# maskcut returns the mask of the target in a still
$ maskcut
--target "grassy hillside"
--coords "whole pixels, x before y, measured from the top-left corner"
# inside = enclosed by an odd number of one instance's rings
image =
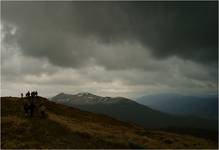
[[[48,118],[42,118],[37,114],[32,118],[25,118],[22,109],[22,101],[20,98],[10,97],[1,97],[1,148],[132,148],[130,142],[145,148],[217,148],[217,142],[206,139],[195,137],[188,135],[183,135],[159,131],[146,130],[142,127],[124,122],[122,122],[107,116],[83,111],[52,102],[51,102],[44,98],[38,98],[37,101],[41,101],[46,105],[48,112]]]

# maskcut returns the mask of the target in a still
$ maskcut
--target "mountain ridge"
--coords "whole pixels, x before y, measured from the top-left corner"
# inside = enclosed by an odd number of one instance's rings
[[[51,98],[52,101],[81,109],[82,110],[98,113],[107,115],[123,121],[126,121],[138,124],[147,128],[156,128],[179,127],[190,127],[188,128],[194,127],[198,128],[203,129],[217,130],[217,122],[201,119],[192,117],[188,117],[171,115],[158,111],[129,99],[120,97],[115,98],[107,97],[94,96],[93,98],[87,98],[91,95],[86,95],[78,96],[78,94],[74,95],[68,94],[63,94],[60,96],[59,94]],[[102,100],[107,99],[106,102]]]
[[[78,100],[78,101],[74,103],[81,104],[93,104],[102,103],[107,104],[112,103],[123,102],[136,103],[136,102],[124,97],[106,97],[100,96],[87,92],[80,93],[76,94],[67,94],[63,92],[62,92],[51,98],[51,100],[56,101],[56,99],[63,100],[61,99],[67,100],[67,101],[71,99],[71,101],[75,101]],[[63,98],[68,98],[66,99]]]

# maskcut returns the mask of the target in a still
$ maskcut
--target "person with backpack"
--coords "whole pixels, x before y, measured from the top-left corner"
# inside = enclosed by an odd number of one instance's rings
[[[26,94],[26,97],[30,97],[30,93],[29,90]]]
[[[43,106],[42,102],[39,106],[39,112],[41,116],[41,117],[45,118],[46,116],[46,108],[44,104]]]
[[[25,117],[27,117],[29,113],[29,103],[27,99],[25,99],[23,105],[24,113]]]
[[[30,101],[29,109],[30,113],[30,117],[33,117],[34,115],[34,113],[35,105],[33,100]]]

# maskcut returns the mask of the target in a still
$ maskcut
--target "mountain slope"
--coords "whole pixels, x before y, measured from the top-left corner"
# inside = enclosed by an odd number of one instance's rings
[[[75,107],[84,110],[97,113],[105,114],[118,119],[121,120],[136,123],[145,127],[146,128],[155,128],[178,127],[183,127],[203,129],[217,130],[217,121],[212,121],[200,119],[192,117],[180,117],[159,112],[148,107],[137,103],[133,101],[126,98],[120,97],[110,98],[112,97],[102,97],[98,96],[88,93],[81,93],[74,95],[60,93],[51,99],[52,101]]]
[[[135,102],[126,98],[120,97],[114,97],[116,98],[110,97],[104,97],[98,96],[87,92],[85,93],[79,93],[75,95],[69,94],[61,93],[51,98],[52,101],[59,102],[66,102],[70,104],[81,105],[89,105],[106,104],[110,104],[127,103],[131,103],[133,104],[137,102]]]
[[[172,114],[185,115],[191,115],[196,116],[202,118],[211,119],[215,119],[215,121],[218,117],[218,100],[217,96],[200,97],[196,96],[185,96],[177,94],[161,94],[157,95],[152,95],[144,96],[136,100],[141,104],[143,104],[157,110],[168,113]]]
[[[132,145],[140,145],[145,148],[217,148],[217,142],[187,135],[180,135],[166,132],[156,131],[149,131],[133,124],[122,122],[106,116],[88,112],[81,111],[77,109],[65,106],[51,102],[44,98],[38,97],[35,103],[42,102],[47,108],[48,118],[40,118],[37,113],[33,118],[25,118],[22,111],[22,106],[23,100],[19,98],[9,97],[1,97],[1,148],[78,148],[133,148]]]

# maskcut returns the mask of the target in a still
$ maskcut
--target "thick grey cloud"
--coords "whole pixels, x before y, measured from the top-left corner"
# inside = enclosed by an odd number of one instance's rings
[[[70,67],[80,67],[92,63],[98,63],[110,69],[122,69],[130,67],[129,55],[124,52],[117,55],[124,55],[120,63],[112,60],[117,56],[110,57],[106,56],[98,57],[103,50],[97,48],[95,44],[106,45],[110,45],[118,43],[137,41],[152,53],[157,58],[164,58],[175,55],[181,58],[203,63],[211,64],[217,62],[217,29],[218,25],[217,20],[217,2],[2,2],[2,19],[6,28],[9,24],[16,26],[17,31],[15,36],[6,35],[8,42],[15,37],[24,54],[36,57],[46,57],[51,62],[56,65]],[[145,66],[139,64],[139,68],[145,68]],[[111,50],[111,54],[116,53],[116,50]],[[108,57],[112,61],[107,61]]]
[[[23,92],[29,90],[38,90],[42,96],[52,96],[60,92],[75,93],[84,91],[88,91],[98,95],[109,96],[124,96],[132,98],[137,97],[141,95],[168,92],[175,92],[183,94],[213,94],[217,92],[217,75],[212,72],[214,69],[189,61],[185,61],[177,57],[173,57],[165,60],[154,60],[149,54],[146,58],[147,63],[152,68],[154,65],[154,69],[141,70],[136,68],[135,69],[115,70],[110,70],[106,69],[102,66],[95,65],[95,64],[80,68],[75,69],[69,68],[58,67],[51,64],[45,59],[36,58],[23,55],[17,47],[3,46],[2,49],[2,56],[1,73],[1,78],[2,88],[1,86],[2,95],[13,95],[17,96],[19,92]],[[131,47],[129,45],[123,48]],[[137,47],[136,45],[132,45],[133,47]]]
[[[183,94],[204,93],[208,94],[217,93],[217,81],[218,76],[217,67],[217,27],[217,2],[38,2],[34,1],[30,2],[8,2],[4,1],[2,4],[2,22],[1,26],[2,36],[1,58],[2,86],[3,95],[15,95],[18,91],[39,89],[40,93],[45,96],[51,96],[61,92],[74,93],[76,92],[87,91],[101,95],[133,97],[148,94],[167,92],[178,92]]]

